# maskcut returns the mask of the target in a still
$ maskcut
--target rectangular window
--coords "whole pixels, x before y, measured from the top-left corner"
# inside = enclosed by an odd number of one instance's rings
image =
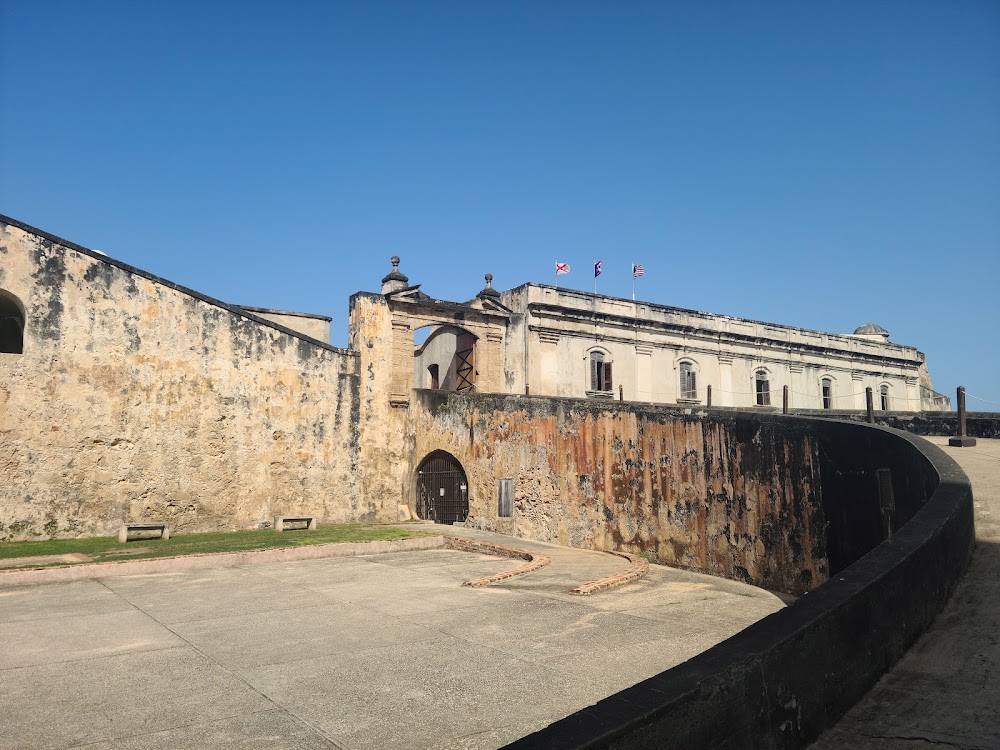
[[[832,383],[828,380],[823,380],[821,385],[822,393],[822,409],[832,409]]]
[[[498,517],[513,517],[513,479],[499,479],[497,482],[497,497]]]

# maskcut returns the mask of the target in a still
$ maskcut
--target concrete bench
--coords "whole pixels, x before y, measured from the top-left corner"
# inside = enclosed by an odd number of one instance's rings
[[[317,525],[316,520],[314,516],[276,516],[274,519],[274,530],[277,532],[283,532],[287,530],[315,530]]]
[[[132,524],[126,523],[121,528],[118,537],[119,543],[125,543],[131,540],[141,538],[145,539],[152,538],[160,538],[167,541],[170,537],[169,529],[166,523],[136,523]]]

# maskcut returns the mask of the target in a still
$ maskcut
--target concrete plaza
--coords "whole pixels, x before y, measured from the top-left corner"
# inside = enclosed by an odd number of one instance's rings
[[[654,566],[643,581],[587,597],[570,596],[570,587],[629,567],[623,558],[463,530],[454,531],[542,552],[553,559],[549,568],[481,590],[460,586],[463,581],[514,567],[522,562],[443,549],[372,556],[255,565],[239,568],[98,579],[0,590],[0,749],[274,748],[495,748],[687,659],[782,606],[773,594],[735,582]]]

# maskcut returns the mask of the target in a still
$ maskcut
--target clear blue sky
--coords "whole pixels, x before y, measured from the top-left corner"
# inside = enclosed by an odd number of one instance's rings
[[[654,302],[844,333],[872,321],[927,353],[936,389],[951,395],[958,386],[1000,403],[1000,4],[996,0],[781,2],[106,2],[0,0],[0,212],[229,302],[331,314],[334,344],[345,345],[348,294],[377,288],[393,253],[403,257],[402,270],[433,297],[471,299],[491,271],[499,288],[553,280],[553,261],[569,261],[575,270],[561,284],[592,290],[592,261],[604,260],[600,292],[630,296],[630,261],[645,265],[638,296]]]

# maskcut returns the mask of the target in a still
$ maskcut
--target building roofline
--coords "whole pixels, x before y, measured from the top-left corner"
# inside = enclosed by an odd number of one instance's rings
[[[637,305],[645,305],[652,309],[668,312],[688,314],[730,320],[738,322],[769,326],[775,328],[821,335],[831,335],[860,340],[862,337],[849,333],[843,333],[813,329],[768,321],[745,318],[728,314],[716,313],[678,307],[640,300],[636,300],[580,290],[572,289],[536,282],[527,282],[509,289],[503,293],[515,293],[530,286],[545,289],[551,289],[560,293],[566,293],[593,299],[600,299]],[[895,342],[887,342],[892,346],[909,349],[916,348],[906,344],[899,344]]]

